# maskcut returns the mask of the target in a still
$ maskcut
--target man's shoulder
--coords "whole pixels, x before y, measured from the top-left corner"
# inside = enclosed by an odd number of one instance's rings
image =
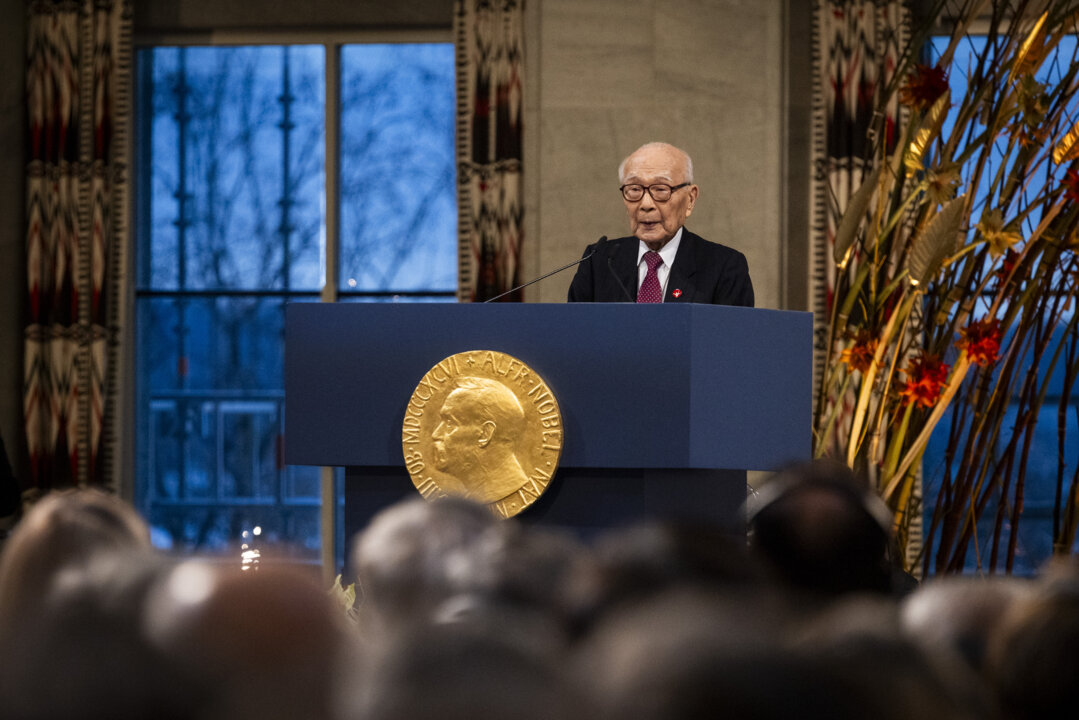
[[[683,227],[682,242],[684,246],[693,250],[693,252],[704,254],[715,257],[737,258],[744,257],[743,253],[733,248],[714,241],[707,240]]]

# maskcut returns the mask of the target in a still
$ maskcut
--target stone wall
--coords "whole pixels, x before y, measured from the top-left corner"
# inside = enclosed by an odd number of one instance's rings
[[[579,257],[585,245],[604,235],[615,237],[626,234],[628,223],[618,190],[617,166],[628,153],[645,142],[663,140],[682,147],[692,156],[701,195],[687,226],[703,237],[735,247],[747,255],[760,307],[780,307],[783,215],[784,43],[783,31],[784,3],[780,0],[692,0],[676,3],[659,0],[545,0],[530,10],[527,37],[532,40],[529,51],[526,173],[529,181],[528,232],[538,242],[526,242],[525,277],[534,276]],[[563,301],[572,275],[569,271],[538,286],[528,299],[549,302]]]

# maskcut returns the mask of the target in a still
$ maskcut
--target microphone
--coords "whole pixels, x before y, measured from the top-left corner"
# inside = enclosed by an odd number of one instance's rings
[[[496,296],[483,301],[483,304],[489,303],[522,289],[567,269],[580,264],[589,259],[598,251],[601,246],[607,242],[607,236],[602,236],[591,251],[579,259],[566,265],[525,283],[512,288]]]
[[[609,254],[607,258],[607,265],[608,269],[629,302],[636,302],[636,298],[631,295],[613,267],[613,260],[618,251],[620,246],[615,245],[613,249]]]

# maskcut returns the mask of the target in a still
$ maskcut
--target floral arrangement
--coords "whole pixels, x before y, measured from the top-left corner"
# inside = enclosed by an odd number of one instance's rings
[[[969,562],[987,572],[1012,570],[1033,436],[1048,395],[1057,406],[1057,479],[1052,531],[1056,551],[1071,551],[1079,522],[1079,479],[1066,460],[1075,454],[1075,404],[1070,400],[1079,370],[1079,149],[1078,65],[1074,41],[1061,42],[1079,31],[1074,3],[1054,2],[1038,16],[1030,13],[1024,0],[937,4],[929,21],[939,21],[947,8],[953,31],[934,63],[920,62],[929,30],[916,31],[882,103],[898,98],[907,120],[891,132],[875,132],[862,185],[838,215],[833,249],[837,272],[828,325],[827,354],[815,404],[815,453],[841,458],[870,477],[893,512],[910,567],[926,572],[961,572]],[[923,507],[920,465],[931,437],[943,444],[945,461],[934,503]],[[965,74],[966,93],[952,98],[949,73]],[[989,14],[987,35],[975,37],[968,32],[972,22]],[[911,541],[912,521],[925,517],[918,549]],[[969,63],[955,63],[956,52],[971,57]]]

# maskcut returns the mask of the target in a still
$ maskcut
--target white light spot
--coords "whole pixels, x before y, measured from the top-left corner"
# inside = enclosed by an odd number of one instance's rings
[[[173,573],[168,583],[169,592],[178,605],[196,605],[206,600],[212,592],[214,581],[214,574],[209,568],[201,564],[192,562],[180,566]]]

